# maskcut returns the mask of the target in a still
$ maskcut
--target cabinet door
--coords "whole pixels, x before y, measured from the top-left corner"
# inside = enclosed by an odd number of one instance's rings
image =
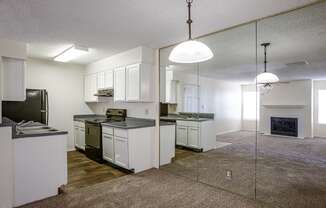
[[[104,84],[105,88],[113,88],[113,70],[107,70],[105,71],[104,80]]]
[[[188,127],[188,146],[191,147],[195,148],[199,148],[199,128],[192,127]]]
[[[80,143],[79,136],[79,128],[78,127],[74,127],[74,137],[75,147],[76,147],[80,148],[80,144],[79,141]]]
[[[83,128],[79,128],[79,140],[80,148],[84,150],[85,150],[85,129]]]
[[[181,126],[177,126],[177,137],[176,141],[177,145],[187,146],[187,127]]]
[[[114,137],[114,146],[115,160],[115,164],[116,164],[124,168],[129,168],[129,154],[128,145],[128,141],[126,138]]]
[[[125,68],[118,68],[114,70],[114,101],[125,101],[125,77]]]
[[[85,101],[88,102],[92,102],[97,101],[97,97],[93,95],[96,94],[97,90],[97,74],[90,74],[85,76],[85,83],[84,87],[85,87],[84,91]]]
[[[97,89],[104,89],[105,87],[105,72],[101,72],[97,73]]]
[[[126,100],[129,101],[139,101],[140,99],[140,65],[138,64],[134,64],[136,65],[131,65],[126,67]]]
[[[2,73],[0,78],[1,78],[0,82],[2,82],[3,83],[2,88],[3,86],[2,95],[2,100],[7,101],[25,101],[26,97],[26,91],[25,74],[26,76],[25,69],[25,61],[21,59],[18,59],[2,57]]]
[[[103,159],[104,159],[110,162],[114,162],[114,147],[113,136],[111,135],[105,134],[104,133],[102,137],[103,147]]]

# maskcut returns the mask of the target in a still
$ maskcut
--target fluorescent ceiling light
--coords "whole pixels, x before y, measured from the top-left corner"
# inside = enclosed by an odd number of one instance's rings
[[[58,55],[54,58],[54,61],[63,62],[69,62],[69,61],[77,58],[89,52],[88,49],[88,48],[77,46],[71,46],[71,47],[67,49]]]

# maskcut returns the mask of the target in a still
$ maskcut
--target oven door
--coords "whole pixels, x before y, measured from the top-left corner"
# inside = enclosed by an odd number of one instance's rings
[[[86,122],[85,137],[85,142],[86,146],[88,146],[99,149],[101,148],[101,127],[99,124],[95,124],[88,122]]]

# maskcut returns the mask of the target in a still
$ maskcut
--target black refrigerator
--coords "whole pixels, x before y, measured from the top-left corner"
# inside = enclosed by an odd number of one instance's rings
[[[21,102],[22,101],[2,101],[2,115],[16,122],[24,121],[30,121],[39,122],[48,125],[48,118],[49,120],[48,111],[49,107],[48,98],[48,92],[44,89],[26,89],[26,100]]]

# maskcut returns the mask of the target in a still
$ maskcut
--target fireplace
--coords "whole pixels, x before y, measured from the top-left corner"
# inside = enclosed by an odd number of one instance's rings
[[[288,136],[298,137],[298,118],[294,118],[276,117],[271,117],[271,134],[277,135],[281,135]]]

